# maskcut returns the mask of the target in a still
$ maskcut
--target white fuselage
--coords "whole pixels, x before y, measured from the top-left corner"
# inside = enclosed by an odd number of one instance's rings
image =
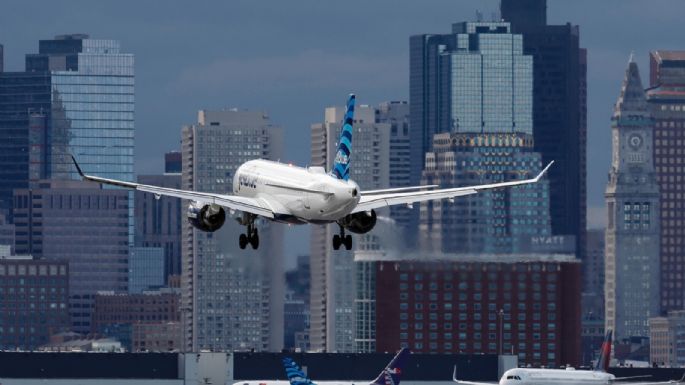
[[[346,181],[335,178],[328,174],[320,167],[313,167],[305,168],[259,159],[246,162],[238,168],[233,179],[233,191],[235,195],[259,199],[276,213],[274,221],[297,224],[310,223],[330,223],[342,218],[349,214],[356,206],[360,199],[359,186],[351,180]]]
[[[565,369],[541,369],[515,368],[505,372],[499,381],[499,385],[598,385],[611,384],[615,378],[612,374],[600,371]]]

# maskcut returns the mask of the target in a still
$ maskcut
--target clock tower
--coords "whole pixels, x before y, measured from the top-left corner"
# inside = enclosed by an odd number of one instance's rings
[[[612,137],[612,160],[605,195],[608,212],[608,224],[605,235],[605,312],[606,327],[614,330],[616,339],[634,336],[649,337],[648,318],[659,315],[660,265],[659,190],[657,185],[653,161],[653,120],[650,114],[638,68],[631,56],[611,121]]]

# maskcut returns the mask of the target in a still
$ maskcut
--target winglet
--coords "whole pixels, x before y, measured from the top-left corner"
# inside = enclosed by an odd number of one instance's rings
[[[554,164],[554,160],[552,160],[535,178],[535,182],[538,182],[546,173],[550,167]]]
[[[85,176],[82,170],[78,164],[74,156],[70,154],[70,155],[75,166],[79,174],[82,178],[85,178]]]
[[[453,376],[453,382],[457,382],[458,383],[459,381],[457,377],[457,365],[454,365]]]

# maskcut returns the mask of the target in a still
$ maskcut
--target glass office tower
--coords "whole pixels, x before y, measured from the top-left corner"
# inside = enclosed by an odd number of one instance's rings
[[[87,35],[63,35],[51,40],[40,40],[39,53],[26,55],[26,72],[49,72],[51,76],[51,117],[46,140],[46,152],[48,177],[55,179],[77,178],[76,171],[73,166],[69,154],[76,156],[83,171],[105,177],[133,181],[134,117],[134,54],[120,53],[120,43],[114,40],[89,39]]]

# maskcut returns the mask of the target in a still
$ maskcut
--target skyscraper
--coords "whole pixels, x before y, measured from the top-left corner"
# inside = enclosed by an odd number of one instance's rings
[[[355,254],[361,250],[377,250],[382,247],[378,231],[355,237],[355,252],[333,251],[331,247],[331,238],[338,230],[337,225],[312,227],[311,248],[311,259],[310,340],[312,350],[348,352],[355,351],[355,297],[356,267],[354,262]],[[355,130],[352,143],[351,177],[364,189],[408,186],[410,182],[409,155],[409,105],[403,101],[382,102],[376,107],[365,105],[358,106],[355,111],[354,126]],[[331,169],[336,143],[339,137],[342,119],[345,111],[340,107],[331,107],[326,109],[323,123],[312,125],[311,165]],[[407,236],[410,211],[405,207],[394,207],[387,211],[383,209],[378,215],[390,217],[390,221],[379,221],[379,228],[387,225],[380,222],[390,223],[399,240]]]
[[[311,246],[310,250],[311,262],[310,341],[312,350],[323,351],[354,352],[354,328],[355,268],[353,251],[333,250],[331,242],[333,235],[339,231],[338,225],[312,226]],[[363,189],[373,189],[386,188],[389,184],[391,123],[378,123],[378,109],[367,105],[360,105],[355,110],[351,157],[350,176]],[[311,165],[323,167],[327,170],[331,168],[345,110],[341,107],[330,107],[325,110],[325,122],[312,125],[312,156]],[[366,248],[375,242],[376,235],[372,232],[355,237],[355,249]]]
[[[661,238],[660,245],[661,267],[661,312],[684,309],[685,304],[685,288],[682,283],[685,272],[685,221],[685,188],[682,184],[685,180],[685,152],[682,147],[685,142],[685,51],[670,51],[658,50],[650,53],[650,87],[647,91],[647,98],[652,116],[655,120],[653,155],[657,181],[659,185],[661,207],[660,214]]]
[[[432,150],[425,154],[422,184],[437,184],[446,187],[482,184],[533,176],[541,170],[541,156],[533,148],[532,92],[533,82],[532,56],[523,54],[522,35],[511,33],[509,23],[499,22],[469,22],[453,24],[453,31],[456,44],[452,50],[442,49],[441,58],[449,63],[448,82],[449,86],[451,131],[433,135]],[[420,214],[420,246],[423,251],[484,253],[507,253],[524,251],[532,236],[550,236],[549,200],[547,181],[520,188],[505,189],[444,202],[440,201],[422,203]]]
[[[587,136],[586,110],[586,51],[579,48],[579,27],[570,24],[560,25],[547,25],[546,10],[546,0],[500,0],[502,20],[511,22],[512,33],[523,34],[523,51],[525,55],[531,55],[533,63],[533,125],[534,149],[542,155],[542,163],[555,162],[548,175],[549,185],[551,229],[553,235],[574,235],[576,239],[576,252],[579,257],[584,257],[586,222],[586,162],[585,151]]]
[[[29,182],[37,182],[44,179],[79,179],[68,154],[75,154],[85,172],[133,182],[134,116],[134,55],[120,52],[120,43],[115,40],[90,39],[87,34],[59,35],[52,40],[39,40],[39,54],[26,54],[25,72],[8,72],[0,74],[0,138],[0,151],[7,155],[0,160],[0,208],[11,208],[12,189],[29,187]],[[129,214],[129,244],[133,244],[133,206]],[[134,198],[131,191],[130,202]]]
[[[269,223],[260,224],[261,247],[256,251],[238,250],[238,234],[244,231],[235,220],[228,218],[223,228],[214,233],[204,233],[186,222],[182,229],[182,317],[186,350],[210,349],[215,351],[232,350],[280,351],[283,343],[283,322],[284,278],[282,247],[283,227]],[[264,112],[229,110],[214,111],[202,110],[198,114],[198,123],[182,128],[182,189],[224,193],[233,191],[233,178],[238,167],[246,161],[257,158],[281,159],[283,142],[281,128],[272,124]]]
[[[656,180],[653,159],[653,122],[642,85],[637,65],[631,57],[612,118],[612,161],[605,195],[608,209],[608,225],[606,230],[605,297],[605,315],[606,327],[613,330],[617,339],[634,336],[649,337],[648,319],[658,315],[660,307],[659,231],[659,190]]]

